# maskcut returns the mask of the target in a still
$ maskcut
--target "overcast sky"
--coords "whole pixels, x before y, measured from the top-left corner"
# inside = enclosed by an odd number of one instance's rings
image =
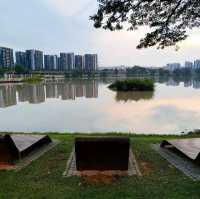
[[[175,48],[168,48],[165,50],[157,50],[153,48],[142,50],[137,50],[136,47],[140,38],[145,34],[145,29],[143,28],[135,32],[128,32],[124,30],[119,32],[111,32],[103,30],[97,30],[93,28],[93,23],[89,20],[89,16],[95,13],[98,4],[96,0],[11,0],[0,0],[0,46],[4,46],[14,48],[15,50],[36,49],[42,50],[46,53],[57,54],[62,51],[64,52],[87,53],[98,53],[100,66],[123,65],[133,65],[137,64],[141,65],[162,66],[169,62],[179,62],[183,63],[186,60],[192,60],[200,58],[200,31],[197,30],[192,32],[191,37],[180,45],[181,47],[178,52],[173,49]]]

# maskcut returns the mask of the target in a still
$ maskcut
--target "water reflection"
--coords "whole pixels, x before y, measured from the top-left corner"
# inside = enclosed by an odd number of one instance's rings
[[[75,100],[82,97],[89,98],[98,98],[99,80],[73,80],[71,81],[67,81],[63,83],[34,84],[28,84],[16,85],[14,84],[0,85],[0,108],[3,108],[11,106],[17,105],[17,102],[28,102],[31,104],[37,104],[45,102],[46,99],[55,98],[61,98],[61,100]],[[154,92],[117,92],[115,97],[116,101],[123,101],[125,102],[130,101],[151,100],[154,96]],[[175,78],[163,79],[157,79],[156,81],[160,83],[164,84],[168,86],[180,86],[180,83],[183,83],[184,87],[191,87],[195,89],[200,89],[200,79],[181,78],[173,77]],[[109,84],[115,80],[109,79],[102,80],[103,84]]]
[[[17,104],[16,93],[16,88],[17,87],[8,85],[6,86],[1,86],[0,89],[0,107],[7,107],[12,106]]]
[[[60,98],[63,100],[76,100],[76,99],[81,97],[90,98],[97,98],[98,96],[98,81],[94,80],[88,81],[78,80],[80,81],[71,81],[63,83],[55,84],[57,83],[41,84],[30,84],[16,85],[14,84],[0,85],[0,107],[3,108],[15,105],[17,105],[17,102],[28,102],[31,104],[37,104],[45,102],[46,99],[51,98]]]
[[[197,79],[193,78],[195,79],[189,78],[181,78],[173,77],[175,78],[170,78],[166,81],[166,85],[169,86],[179,86],[181,82],[182,83],[183,81],[184,87],[192,87],[196,89],[200,89],[200,79]]]
[[[117,92],[115,97],[116,101],[122,101],[126,102],[129,101],[133,101],[131,100],[138,102],[136,101],[143,100],[149,100],[153,98],[154,94],[155,93],[150,91],[146,92],[142,92],[136,91],[134,92]]]
[[[0,121],[1,131],[36,132],[111,132],[115,131],[120,132],[149,133],[178,133],[187,130],[196,129],[200,128],[200,93],[198,89],[200,88],[200,80],[187,78],[186,79],[176,78],[164,79],[157,79],[156,88],[154,92],[114,92],[107,88],[109,84],[116,79],[94,80],[73,80],[60,83],[37,84],[30,85],[26,84],[18,85],[14,84],[0,85],[0,113]]]

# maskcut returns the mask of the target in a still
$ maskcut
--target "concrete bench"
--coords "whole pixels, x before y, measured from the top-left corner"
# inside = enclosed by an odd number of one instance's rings
[[[101,170],[99,171],[108,170],[120,170],[124,171],[128,170],[129,159],[129,155],[130,141],[128,137],[87,137],[83,138],[76,138],[75,141],[76,166],[78,171],[89,170]]]
[[[6,134],[8,135],[0,136],[0,164],[5,163],[12,164],[16,161],[28,155],[28,154],[41,147],[52,142],[49,136],[41,135],[30,135],[20,134],[22,135],[10,134],[12,135]]]

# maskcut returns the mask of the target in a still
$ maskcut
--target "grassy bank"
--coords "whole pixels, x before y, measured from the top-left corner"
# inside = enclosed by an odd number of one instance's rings
[[[73,142],[76,135],[64,134],[51,134],[51,138],[62,140],[60,144],[27,167],[19,172],[11,171],[0,171],[0,199],[6,199],[10,198],[15,199],[63,199],[139,199],[185,199],[190,198],[195,199],[199,199],[200,193],[200,182],[195,182],[185,176],[179,171],[173,167],[158,154],[151,149],[150,145],[153,143],[158,143],[167,138],[174,138],[177,136],[156,136],[134,135],[130,135],[132,147],[135,153],[143,174],[143,177],[124,177],[120,179],[112,184],[106,185],[101,184],[95,185],[89,185],[83,180],[77,177],[63,178],[62,174],[65,169],[67,160],[73,147]],[[199,135],[190,135],[194,137]]]
[[[43,78],[40,76],[32,76],[34,77],[24,78],[23,80],[24,82],[29,83],[38,83],[43,81]]]
[[[150,79],[144,78],[146,79],[141,79],[119,80],[113,83],[108,87],[111,89],[117,91],[154,91],[154,81]]]

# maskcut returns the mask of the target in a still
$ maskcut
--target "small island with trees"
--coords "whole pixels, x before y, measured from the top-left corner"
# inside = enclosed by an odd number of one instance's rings
[[[134,79],[118,80],[110,85],[109,86],[108,88],[112,89],[110,90],[119,91],[154,91],[155,87],[154,81],[151,79],[146,78],[144,79]]]

